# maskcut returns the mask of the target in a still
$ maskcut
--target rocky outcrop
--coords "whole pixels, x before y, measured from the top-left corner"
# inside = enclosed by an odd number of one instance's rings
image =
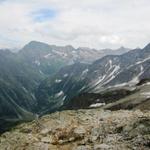
[[[93,109],[73,111],[67,111],[57,112],[43,117],[38,120],[28,123],[21,124],[10,131],[5,133],[0,136],[0,149],[3,150],[5,149],[10,150],[24,150],[22,149],[29,150],[114,150],[118,149],[129,150],[142,150],[140,149],[148,150],[150,147],[150,111],[143,112],[139,110],[133,111],[124,110],[114,111],[104,110],[100,109]]]

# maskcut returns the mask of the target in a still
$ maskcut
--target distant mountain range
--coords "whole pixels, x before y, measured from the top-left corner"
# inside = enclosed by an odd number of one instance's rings
[[[71,46],[60,46],[50,45],[36,41],[32,41],[26,45],[16,53],[11,52],[10,50],[0,50],[0,121],[0,129],[1,131],[6,129],[13,124],[19,121],[26,121],[34,119],[37,113],[40,115],[61,109],[66,109],[75,99],[77,97],[84,93],[91,93],[95,94],[115,86],[130,85],[134,85],[141,79],[150,78],[150,45],[147,45],[145,48],[141,49],[130,50],[122,47],[117,50],[106,49],[104,50],[98,50],[86,48],[80,48],[76,49]],[[106,97],[105,101],[107,101]]]
[[[77,63],[67,67],[63,68],[51,78],[47,78],[39,87],[37,94],[39,106],[43,106],[47,104],[51,110],[63,107],[64,108],[68,103],[71,105],[74,98],[82,94],[87,93],[100,93],[106,91],[110,88],[113,88],[126,86],[131,87],[136,85],[140,80],[145,79],[150,79],[150,44],[145,47],[145,48],[141,49],[137,49],[133,50],[121,55],[109,55],[102,58],[89,65],[87,64]],[[104,100],[107,101],[107,99]]]

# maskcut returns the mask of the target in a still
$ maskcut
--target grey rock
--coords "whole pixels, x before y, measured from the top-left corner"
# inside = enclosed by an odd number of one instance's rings
[[[110,148],[110,146],[106,144],[97,144],[99,145],[94,145],[94,150],[109,150]]]

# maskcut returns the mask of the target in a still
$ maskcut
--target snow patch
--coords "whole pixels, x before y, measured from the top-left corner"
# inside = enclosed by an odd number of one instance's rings
[[[65,95],[62,99],[61,103],[60,104],[61,107],[64,103],[64,99],[65,101],[66,97]]]
[[[150,82],[148,82],[143,85],[150,85]]]
[[[41,63],[37,60],[36,59],[34,63],[39,66],[40,64]]]
[[[55,83],[59,83],[63,80],[58,79],[57,80],[56,78]]]
[[[86,88],[86,86],[84,86],[78,91],[80,92]]]
[[[112,67],[112,60],[109,60],[110,67]]]
[[[39,70],[40,74],[45,74],[40,70]]]
[[[144,73],[144,69],[142,65],[140,67],[140,73],[130,81],[129,80],[130,85],[133,85],[139,83],[139,77]]]
[[[98,80],[94,85],[94,86],[99,84],[105,79],[106,75],[102,76],[101,75],[98,79]]]
[[[83,76],[87,74],[89,70],[88,69],[84,69],[86,70],[83,70],[81,76]]]
[[[135,62],[136,66],[138,64],[140,64],[150,59],[150,57],[147,58],[141,61],[138,61],[136,64]]]
[[[136,62],[136,63],[127,67],[126,69],[130,69],[132,67],[136,65],[138,65],[150,59],[150,57],[146,58],[144,60]]]
[[[105,103],[95,103],[97,104],[92,104],[88,107],[93,108],[94,108],[106,105]]]
[[[46,58],[49,58],[49,56],[53,55],[50,53],[48,54],[42,57]]]
[[[111,72],[107,77],[105,80],[106,80],[103,84],[103,85],[108,83],[115,78],[118,73],[118,72],[120,68],[120,66],[116,65],[114,65],[114,68]]]
[[[64,96],[62,100],[64,101],[66,98],[66,96]]]
[[[55,94],[56,99],[57,98],[64,95],[64,93],[65,92],[61,91]]]
[[[22,87],[23,90],[27,93],[28,93],[28,90],[24,87]]]
[[[113,66],[112,63],[112,60],[109,60],[107,64],[106,63],[105,67],[109,66],[108,72]]]
[[[150,92],[144,92],[139,95],[146,96],[146,98],[150,98]]]
[[[69,74],[64,74],[63,77],[67,77],[68,75]]]
[[[118,84],[117,84],[112,87],[122,87],[127,85],[127,82],[124,83]]]

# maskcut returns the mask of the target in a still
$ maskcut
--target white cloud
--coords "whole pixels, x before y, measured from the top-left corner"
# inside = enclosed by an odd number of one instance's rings
[[[143,47],[146,44],[150,42],[150,0],[84,0],[19,0],[4,0],[0,5],[0,47],[15,47],[22,46],[28,42],[32,40],[37,40],[49,43],[49,44],[64,45],[71,44],[76,47],[82,46],[98,48],[99,49],[108,47],[112,48],[116,48],[122,46],[132,47],[133,48],[139,46]],[[40,21],[39,22],[34,20],[32,13],[44,9],[49,10],[54,10],[55,13],[54,17]]]

